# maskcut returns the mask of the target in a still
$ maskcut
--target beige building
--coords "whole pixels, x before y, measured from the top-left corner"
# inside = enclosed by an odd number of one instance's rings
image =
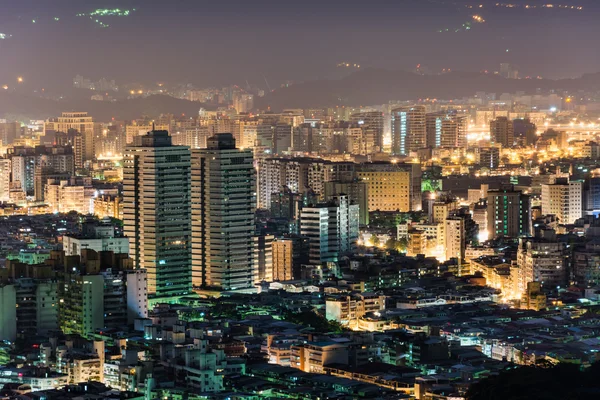
[[[293,241],[291,240],[279,239],[273,242],[272,247],[273,281],[285,281],[293,279]]]
[[[95,148],[94,125],[93,118],[86,112],[63,112],[60,118],[59,116],[55,126],[55,131],[67,133],[71,128],[77,131],[82,135],[83,141],[83,158],[86,160],[93,160],[95,157]]]
[[[50,207],[50,212],[59,213],[67,213],[71,211],[75,211],[82,214],[89,214],[93,213],[93,201],[95,194],[95,190],[91,184],[91,178],[72,178],[68,180],[49,180],[44,189],[44,197],[46,204]]]
[[[373,293],[365,292],[366,293],[343,295],[333,296],[326,298],[326,319],[333,320],[356,329],[359,319],[368,313],[381,311],[385,309],[385,296]]]
[[[445,236],[444,245],[446,253],[446,260],[453,258],[457,258],[459,263],[464,262],[465,258],[466,243],[465,220],[459,217],[448,217],[444,223],[444,234]]]
[[[106,218],[112,218],[123,219],[123,204],[118,196],[112,196],[104,195],[93,199],[93,212],[99,219]]]
[[[411,210],[411,174],[407,171],[358,171],[358,177],[367,184],[368,200],[368,207],[369,211],[396,211],[407,212]]]
[[[130,144],[133,143],[135,137],[138,136],[144,135],[148,132],[152,131],[153,129],[158,130],[169,130],[169,125],[158,125],[154,126],[154,128],[152,124],[147,124],[139,125],[135,122],[130,125],[126,125],[126,144]]]
[[[331,341],[325,341],[323,342],[309,342],[305,344],[297,345],[291,347],[290,362],[290,366],[301,370],[308,373],[324,373],[324,366],[339,363],[347,366],[348,360],[348,351],[347,344],[339,343]]]

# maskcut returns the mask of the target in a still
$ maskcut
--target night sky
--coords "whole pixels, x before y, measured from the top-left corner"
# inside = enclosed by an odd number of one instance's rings
[[[30,84],[50,86],[70,85],[72,77],[78,73],[95,79],[104,76],[121,82],[187,82],[203,86],[248,82],[263,84],[263,75],[275,84],[287,79],[295,81],[330,76],[339,61],[358,63],[363,67],[381,67],[391,69],[412,69],[418,62],[434,71],[444,68],[470,71],[497,70],[500,61],[517,64],[524,75],[541,75],[552,78],[577,76],[583,73],[600,71],[600,53],[597,49],[597,39],[600,35],[600,0],[503,0],[522,6],[509,9],[493,6],[498,1],[386,0],[295,0],[236,0],[226,1],[180,0],[97,1],[89,0],[0,0],[0,32],[12,36],[0,41],[0,83],[11,82],[22,74]],[[111,26],[103,29],[93,18],[76,16],[96,8],[137,9],[127,17],[101,17],[99,21]],[[552,3],[556,6],[552,9],[524,9],[522,5]],[[584,7],[583,11],[559,9],[558,4]],[[475,23],[472,15],[481,15],[485,23]],[[483,8],[466,8],[468,4],[484,4]],[[469,31],[462,25],[471,22]]]

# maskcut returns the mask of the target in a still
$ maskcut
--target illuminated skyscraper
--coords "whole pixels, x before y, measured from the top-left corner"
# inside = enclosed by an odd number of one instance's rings
[[[215,287],[226,290],[252,289],[258,278],[253,258],[254,252],[254,216],[256,201],[255,174],[252,151],[238,149],[231,133],[222,133],[208,139],[206,149],[192,150],[192,277],[194,287]]]
[[[426,146],[426,110],[425,106],[420,106],[409,106],[396,108],[392,110],[391,118],[392,148],[392,153],[400,155],[409,155],[411,151],[415,151]]]
[[[182,146],[173,146],[167,131],[150,131],[146,135],[135,137],[134,144],[126,148],[124,159],[124,178],[123,183],[124,201],[124,233],[130,240],[130,255],[136,268],[146,269],[148,276],[148,293],[157,297],[170,297],[188,294],[191,288],[190,247],[191,182],[190,167],[190,149]]]
[[[437,148],[441,147],[450,148],[464,147],[467,143],[467,117],[463,115],[458,115],[443,112],[439,113],[428,113],[426,117],[427,147]]]

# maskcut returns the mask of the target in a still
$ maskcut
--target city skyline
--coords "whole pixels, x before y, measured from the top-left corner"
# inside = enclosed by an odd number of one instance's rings
[[[271,399],[554,400],[593,398],[600,390],[600,80],[600,56],[594,50],[600,4],[590,0],[515,0],[509,4],[489,0],[257,1],[191,1],[7,0],[0,8],[0,131],[0,398],[4,400],[266,400]]]

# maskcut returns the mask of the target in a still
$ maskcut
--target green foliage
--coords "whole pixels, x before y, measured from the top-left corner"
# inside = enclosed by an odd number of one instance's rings
[[[340,333],[346,330],[342,325],[335,321],[329,321],[324,317],[312,311],[305,311],[298,313],[288,311],[283,314],[283,320],[304,326],[314,328],[318,332],[329,332]]]
[[[370,239],[370,243],[371,242],[373,246],[378,247],[380,244],[380,239],[374,234],[373,234]]]
[[[405,253],[407,251],[408,243],[408,239],[403,237],[397,241],[397,251]]]

